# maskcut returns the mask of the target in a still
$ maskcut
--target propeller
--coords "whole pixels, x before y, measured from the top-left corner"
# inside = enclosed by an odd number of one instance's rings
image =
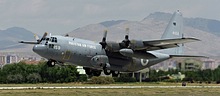
[[[38,36],[37,36],[34,38],[38,40],[37,41],[38,45],[41,41],[45,39],[48,33],[46,31],[41,39],[40,40]]]
[[[34,33],[34,38],[38,41],[39,41],[39,37],[35,34]]]
[[[184,34],[182,32],[182,38],[184,38]],[[184,46],[184,43],[182,43],[182,46]]]
[[[121,42],[125,44],[123,44],[124,46],[122,47],[128,48],[131,42],[130,43],[129,36],[129,28],[126,28],[126,32],[125,39]]]
[[[102,41],[99,43],[101,44],[103,49],[105,49],[107,44],[106,41],[107,34],[107,30],[105,30],[103,36]]]
[[[34,41],[19,41],[19,43],[32,44],[40,44],[42,40],[44,40],[46,37],[48,33],[46,32],[45,32],[41,39],[36,35],[34,35],[34,37],[37,41],[38,42]]]

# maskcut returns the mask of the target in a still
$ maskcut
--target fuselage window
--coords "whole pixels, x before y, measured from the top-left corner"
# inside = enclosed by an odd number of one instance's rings
[[[45,38],[44,40],[46,40],[45,45],[47,45],[49,40],[49,38]]]
[[[52,42],[54,42],[54,38],[52,36]]]
[[[54,42],[57,43],[57,39],[58,38],[54,37]]]
[[[54,45],[53,44],[49,44],[49,48],[54,48]]]

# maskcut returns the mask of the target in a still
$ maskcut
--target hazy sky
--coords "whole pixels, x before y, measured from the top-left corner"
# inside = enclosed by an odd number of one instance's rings
[[[53,34],[64,34],[73,30],[77,28],[85,26],[89,24],[99,23],[104,21],[111,20],[121,20],[140,21],[151,13],[159,11],[164,12],[172,13],[176,10],[180,10],[183,14],[184,17],[199,17],[211,19],[215,19],[220,20],[220,0],[0,0],[0,29],[4,30],[11,27],[22,27],[31,31],[35,33],[40,34],[44,33],[45,31],[49,32]]]

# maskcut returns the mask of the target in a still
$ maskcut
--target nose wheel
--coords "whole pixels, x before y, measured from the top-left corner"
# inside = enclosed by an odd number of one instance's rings
[[[49,60],[47,63],[48,66],[50,67],[54,67],[56,63],[57,62],[53,60]]]

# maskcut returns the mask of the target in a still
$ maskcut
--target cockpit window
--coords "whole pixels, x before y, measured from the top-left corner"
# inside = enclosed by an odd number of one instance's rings
[[[57,43],[57,38],[56,37],[52,37],[51,36],[50,41],[53,42]]]

